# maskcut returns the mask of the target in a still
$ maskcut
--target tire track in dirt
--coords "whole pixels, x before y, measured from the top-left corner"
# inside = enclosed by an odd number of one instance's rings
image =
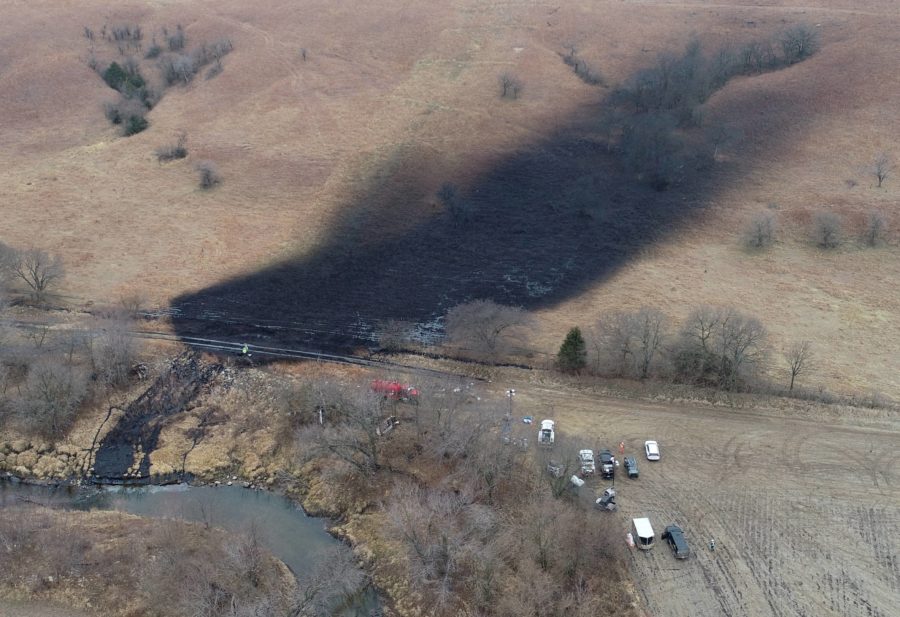
[[[633,573],[654,617],[811,617],[857,615],[888,617],[900,606],[900,575],[897,542],[900,537],[900,494],[895,481],[898,433],[890,422],[874,428],[851,423],[846,417],[796,418],[762,410],[739,411],[599,399],[576,391],[537,390],[516,384],[532,404],[541,405],[552,399],[560,429],[571,427],[591,444],[600,435],[610,447],[623,437],[629,454],[640,453],[641,479],[616,482],[623,530],[635,516],[648,516],[657,532],[673,521],[682,526],[695,555],[686,561],[676,561],[663,543],[651,552],[632,555]],[[651,438],[660,440],[663,460],[655,464],[642,459],[642,441]],[[711,537],[718,545],[713,553],[706,546]]]

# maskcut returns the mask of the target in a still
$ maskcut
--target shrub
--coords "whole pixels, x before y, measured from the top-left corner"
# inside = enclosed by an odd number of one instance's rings
[[[217,185],[221,183],[221,178],[215,164],[210,161],[203,161],[197,164],[197,168],[199,175],[199,180],[200,188],[206,190],[212,189]]]
[[[783,53],[783,62],[789,65],[803,60],[814,54],[819,49],[819,40],[818,33],[810,26],[806,24],[798,24],[788,29],[781,35],[780,40]]]
[[[755,216],[752,220],[744,235],[744,242],[747,247],[755,249],[761,249],[769,246],[774,242],[775,236],[775,218],[773,214],[769,212],[763,212]]]
[[[499,78],[501,89],[501,98],[508,99],[516,99],[520,96],[522,88],[521,82],[513,75],[507,73],[502,75]]]
[[[140,115],[130,115],[124,124],[123,135],[126,136],[130,136],[144,131],[149,125],[149,123],[146,118]]]
[[[865,231],[864,229],[863,239],[866,244],[873,247],[878,245],[884,241],[887,229],[886,217],[881,212],[875,211],[871,211],[868,216]]]
[[[103,74],[103,78],[108,86],[125,94],[135,92],[139,90],[145,86],[146,82],[137,70],[136,64],[131,64],[128,71],[116,62],[112,62]]]
[[[131,117],[143,117],[146,107],[139,101],[123,97],[114,103],[111,102],[104,105],[104,111],[107,118],[111,123],[117,125],[122,124],[126,124]]]
[[[163,52],[163,48],[154,39],[151,45],[148,49],[145,55],[145,59],[154,59],[160,56]]]
[[[591,67],[587,62],[577,56],[577,49],[575,46],[567,46],[568,53],[562,56],[565,64],[571,67],[576,75],[588,85],[604,85],[604,80],[600,72]]]
[[[212,79],[217,76],[222,72],[223,68],[221,63],[218,59],[215,64],[208,70],[205,76],[206,80]]]
[[[176,143],[161,147],[156,150],[155,153],[159,162],[165,162],[173,160],[182,159],[186,157],[188,153],[186,146],[186,133],[180,133]]]
[[[826,249],[833,249],[839,246],[841,242],[841,233],[842,223],[841,219],[837,214],[830,212],[818,212],[813,219],[813,227],[812,231],[813,239],[817,246]]]
[[[166,29],[162,30],[166,39],[169,50],[173,52],[180,51],[185,47],[186,37],[183,27],[179,24],[178,24],[174,33],[170,35]]]
[[[194,58],[189,55],[180,54],[167,57],[162,60],[160,66],[166,85],[173,85],[177,83],[188,84],[193,78],[199,67]]]

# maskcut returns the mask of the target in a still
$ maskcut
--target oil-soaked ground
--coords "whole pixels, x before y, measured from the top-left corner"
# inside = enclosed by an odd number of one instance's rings
[[[224,368],[221,364],[202,363],[198,356],[190,352],[186,352],[174,360],[165,372],[154,381],[143,394],[131,403],[98,445],[94,458],[92,480],[99,483],[146,483],[153,480],[150,475],[150,455],[157,447],[159,436],[168,418],[178,413],[188,410],[204,392],[208,391],[216,377],[220,375]],[[158,482],[174,481],[177,477],[167,478],[154,478]],[[204,436],[200,433],[192,436],[195,444]]]
[[[711,144],[695,137],[709,133],[711,127],[666,129],[657,142],[648,141],[648,160],[670,156],[668,186],[647,180],[651,175],[615,148],[611,149],[597,129],[603,110],[617,104],[607,99],[546,141],[529,144],[486,171],[467,190],[443,191],[437,195],[416,187],[416,178],[434,177],[433,169],[441,163],[440,156],[428,156],[411,145],[401,158],[405,164],[386,163],[381,173],[374,173],[369,192],[344,208],[343,223],[334,226],[328,242],[319,251],[179,298],[172,304],[177,328],[184,334],[207,330],[221,335],[248,336],[251,330],[289,342],[320,347],[348,346],[372,340],[380,325],[391,319],[417,323],[423,339],[440,332],[439,318],[448,308],[472,299],[488,298],[500,303],[533,308],[560,303],[609,276],[647,246],[703,215],[703,208],[725,178],[737,171],[713,160]],[[414,221],[396,221],[397,204],[434,204]],[[776,142],[782,127],[772,124],[770,142]]]

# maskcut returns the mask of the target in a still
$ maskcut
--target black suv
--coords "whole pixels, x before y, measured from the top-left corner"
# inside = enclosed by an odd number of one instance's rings
[[[681,559],[686,559],[690,554],[690,549],[687,543],[682,530],[678,525],[670,525],[665,528],[662,539],[667,540],[673,551],[676,558]]]
[[[603,478],[609,479],[614,477],[615,473],[615,460],[609,449],[603,449],[598,452],[598,461],[601,472]]]
[[[624,458],[624,464],[627,474],[629,478],[639,478],[639,471],[638,466],[636,460],[633,456],[628,456]]]

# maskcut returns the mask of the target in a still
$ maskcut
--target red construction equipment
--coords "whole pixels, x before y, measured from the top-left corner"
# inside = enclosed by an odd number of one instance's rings
[[[371,387],[374,392],[381,394],[387,399],[402,401],[418,401],[419,391],[413,386],[396,381],[386,380],[372,380]]]

